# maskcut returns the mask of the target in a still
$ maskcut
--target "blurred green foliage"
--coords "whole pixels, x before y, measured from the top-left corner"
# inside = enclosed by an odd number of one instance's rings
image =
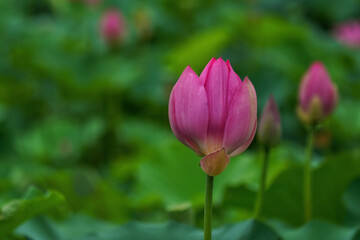
[[[338,22],[358,17],[360,2],[356,0],[313,1],[259,0],[236,1],[192,0],[176,1],[164,0],[150,1],[104,0],[94,5],[80,0],[2,0],[0,4],[0,173],[0,236],[9,239],[75,239],[130,239],[142,239],[146,236],[156,239],[201,239],[202,214],[205,177],[199,166],[199,157],[176,140],[172,134],[167,120],[167,103],[170,90],[185,67],[189,65],[199,74],[211,57],[228,58],[241,78],[249,76],[257,91],[259,112],[272,93],[279,104],[282,117],[284,140],[271,154],[269,180],[264,202],[263,223],[251,219],[260,175],[262,151],[255,140],[248,151],[232,159],[228,167],[215,181],[214,225],[219,227],[214,233],[215,239],[312,239],[341,240],[360,239],[360,187],[360,108],[360,49],[350,49],[336,42],[330,29]],[[302,168],[305,130],[296,118],[297,90],[302,74],[314,60],[323,61],[339,90],[340,102],[333,116],[324,123],[318,138],[314,164],[314,221],[303,226],[302,183]],[[99,22],[103,12],[110,8],[116,8],[125,15],[127,36],[118,46],[108,46],[99,34]],[[121,227],[117,226],[129,221],[143,221],[152,223],[128,223]],[[195,226],[193,227],[168,221],[172,220]],[[31,197],[23,197],[26,191],[31,192]],[[53,189],[44,195],[42,190]]]

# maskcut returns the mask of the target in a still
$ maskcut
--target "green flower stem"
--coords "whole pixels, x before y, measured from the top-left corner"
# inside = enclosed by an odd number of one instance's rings
[[[307,144],[306,153],[306,157],[304,167],[304,218],[305,222],[309,221],[311,219],[312,211],[312,196],[311,191],[312,193],[311,184],[312,180],[311,173],[311,164],[313,149],[313,145],[315,132],[314,127],[309,128]]]
[[[207,175],[206,188],[205,200],[204,219],[204,240],[211,240],[212,238],[212,205],[213,191],[213,187],[214,177]]]
[[[269,147],[265,147],[263,162],[261,179],[260,182],[260,187],[258,193],[255,207],[255,211],[254,215],[255,219],[258,219],[260,216],[263,203],[265,188],[266,190],[266,182],[268,167],[269,157],[270,153],[270,149]]]

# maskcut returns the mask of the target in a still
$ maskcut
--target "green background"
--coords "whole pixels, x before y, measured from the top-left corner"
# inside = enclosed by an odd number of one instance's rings
[[[333,27],[340,22],[358,17],[360,2],[356,0],[306,0],[302,1],[274,0],[221,1],[203,0],[101,1],[97,4],[88,4],[80,0],[1,0],[0,5],[0,207],[0,239],[75,239],[202,239],[202,232],[205,175],[199,167],[199,157],[179,142],[172,133],[168,121],[167,105],[170,91],[185,67],[189,64],[198,75],[212,57],[222,57],[230,60],[234,69],[243,80],[247,75],[254,85],[258,96],[258,115],[271,93],[275,96],[281,112],[283,133],[283,140],[271,153],[269,178],[261,221],[252,220],[254,204],[261,170],[262,149],[256,139],[245,153],[233,158],[225,171],[215,179],[214,202],[214,239],[238,239],[341,240],[360,239],[360,107],[360,50],[347,47],[337,42],[333,35]],[[324,122],[317,138],[313,164],[313,221],[305,225],[303,220],[302,171],[306,131],[296,116],[298,86],[302,76],[313,61],[323,61],[339,90],[340,100],[334,114]],[[115,8],[122,12],[126,21],[126,37],[117,47],[107,45],[99,34],[99,22],[103,13],[110,8]]]

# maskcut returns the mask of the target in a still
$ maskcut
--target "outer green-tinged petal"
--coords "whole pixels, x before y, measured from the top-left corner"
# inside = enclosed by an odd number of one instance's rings
[[[216,176],[218,175],[225,170],[229,162],[229,157],[226,152],[225,148],[221,148],[221,149],[208,155],[201,159],[200,164],[200,165],[202,169],[207,175],[212,176]]]

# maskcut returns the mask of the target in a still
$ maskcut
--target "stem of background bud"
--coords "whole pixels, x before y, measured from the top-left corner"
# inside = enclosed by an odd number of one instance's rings
[[[207,175],[206,188],[205,199],[204,218],[204,240],[211,240],[212,236],[212,203],[213,191],[213,187],[214,177]]]
[[[260,182],[260,187],[259,189],[255,207],[254,218],[257,219],[260,217],[262,206],[263,204],[264,194],[266,187],[266,182],[268,167],[269,157],[270,153],[270,149],[269,147],[265,147],[264,154],[263,162],[262,171]]]
[[[306,157],[304,167],[304,221],[306,222],[310,220],[311,219],[312,211],[312,196],[311,191],[312,193],[311,178],[312,180],[311,173],[311,163],[313,150],[313,146],[315,131],[315,129],[316,128],[312,127],[309,129],[308,136],[306,152]]]

